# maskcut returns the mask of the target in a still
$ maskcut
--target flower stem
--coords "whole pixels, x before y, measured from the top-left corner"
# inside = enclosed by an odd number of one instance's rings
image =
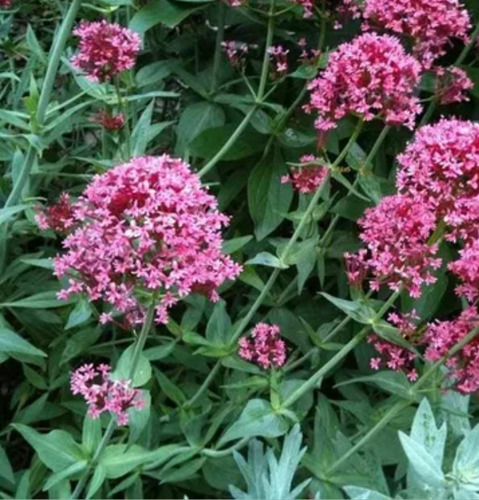
[[[216,37],[215,47],[215,51],[212,74],[211,82],[211,86],[210,93],[212,94],[216,91],[217,87],[218,79],[218,74],[220,66],[222,55],[222,44],[224,36],[225,19],[226,9],[226,3],[220,0],[218,8],[218,23]]]
[[[270,0],[270,8],[268,16],[268,21],[266,41],[260,80],[258,92],[257,96],[258,98],[258,102],[262,101],[264,94],[268,77],[269,66],[270,56],[268,49],[272,45],[274,32],[275,20],[274,12],[275,8],[275,4],[276,0]]]
[[[108,444],[113,433],[116,428],[116,422],[113,416],[112,416],[105,432],[93,455],[88,467],[80,478],[72,494],[71,499],[77,499],[83,490],[91,470],[97,463],[103,451]],[[148,308],[143,326],[136,342],[131,362],[128,378],[133,380],[135,375],[138,364],[148,336],[152,327],[155,313],[155,305],[153,304]]]
[[[125,158],[124,158],[127,162],[131,157],[131,133],[130,129],[128,112],[126,104],[121,94],[120,83],[119,75],[117,75],[114,82],[117,96],[118,104],[120,111],[124,116],[125,120],[124,127],[126,149]]]

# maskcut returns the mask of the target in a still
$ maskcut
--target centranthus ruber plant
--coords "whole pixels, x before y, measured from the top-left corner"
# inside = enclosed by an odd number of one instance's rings
[[[200,498],[285,499],[313,498],[466,500],[478,497],[479,289],[479,10],[476,0],[223,0],[187,2],[176,0],[0,0],[0,165],[0,497],[5,498]]]

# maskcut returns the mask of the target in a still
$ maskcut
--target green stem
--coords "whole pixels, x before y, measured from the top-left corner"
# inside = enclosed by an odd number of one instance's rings
[[[207,162],[207,163],[198,173],[200,177],[205,175],[218,163],[234,144],[239,137],[247,126],[251,120],[258,106],[254,105],[246,115],[238,127],[223,146],[213,158]]]
[[[215,48],[215,52],[213,66],[213,70],[211,82],[211,86],[210,93],[212,94],[217,90],[218,74],[220,65],[222,57],[222,44],[224,37],[225,18],[226,10],[226,3],[220,0],[218,10],[218,23],[216,37]]]
[[[108,444],[113,433],[116,428],[116,422],[113,416],[112,416],[100,443],[98,445],[88,467],[80,478],[70,499],[77,499],[83,490],[91,470],[95,466],[103,451]],[[133,380],[135,375],[138,364],[148,336],[153,324],[155,311],[155,304],[149,306],[140,334],[136,342],[134,351],[132,356],[128,379]]]
[[[121,93],[120,84],[120,78],[118,74],[114,80],[118,103],[120,111],[124,116],[125,120],[125,123],[123,128],[125,137],[126,153],[126,158],[124,158],[127,162],[131,157],[131,133],[130,129],[128,111],[124,100]]]
[[[264,54],[260,80],[258,92],[258,101],[256,102],[261,102],[263,98],[265,90],[268,77],[270,56],[268,49],[272,46],[274,32],[275,20],[274,14],[275,4],[275,0],[271,0],[269,13],[268,18],[268,23],[266,40],[266,44]]]
[[[211,458],[219,458],[228,456],[235,451],[241,448],[249,442],[250,438],[246,437],[237,442],[236,444],[222,450],[208,449],[208,448],[201,450],[201,454]]]
[[[70,499],[74,500],[78,498],[82,492],[88,478],[90,470],[96,464],[102,453],[108,444],[111,437],[113,433],[116,428],[116,420],[112,417],[105,432],[93,456],[89,466],[84,472],[80,478],[70,498]]]
[[[326,477],[336,470],[350,458],[381,430],[404,409],[408,407],[413,402],[409,400],[401,400],[391,407],[378,423],[351,448],[328,469]],[[475,328],[452,348],[449,352],[438,361],[430,367],[414,385],[411,389],[411,395],[416,392],[432,377],[439,367],[463,348],[467,344],[475,338],[479,333],[479,328]]]

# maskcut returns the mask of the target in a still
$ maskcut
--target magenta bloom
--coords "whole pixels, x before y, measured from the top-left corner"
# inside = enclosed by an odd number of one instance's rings
[[[0,8],[9,8],[11,5],[11,0],[0,0]]]
[[[72,58],[73,66],[85,72],[91,81],[100,82],[108,81],[118,74],[133,67],[140,49],[141,41],[138,34],[115,23],[111,24],[105,20],[97,22],[89,22],[83,21],[73,32],[80,40],[78,54]]]
[[[459,251],[460,257],[459,259],[449,264],[449,269],[460,279],[461,283],[460,285],[456,287],[456,293],[461,296],[464,296],[468,301],[473,302],[479,298],[479,238],[468,243]]]
[[[275,46],[270,46],[267,50],[270,55],[270,61],[272,65],[272,69],[271,74],[272,79],[279,78],[284,75],[288,72],[288,58],[289,50],[285,49],[280,45]]]
[[[101,108],[96,114],[92,116],[91,121],[100,125],[106,130],[111,131],[115,131],[120,130],[123,126],[125,122],[125,117],[122,113],[112,114]]]
[[[435,59],[445,54],[448,47],[455,38],[466,42],[468,38],[468,32],[471,27],[471,22],[468,12],[461,4],[459,0],[366,0],[364,12],[365,22],[362,28],[367,29],[375,28],[386,29],[399,35],[403,35],[408,39],[412,39],[414,44],[414,53],[417,57],[426,67],[430,67]]]
[[[105,412],[109,412],[116,416],[118,425],[127,425],[129,418],[127,411],[131,408],[143,409],[145,403],[141,397],[141,391],[131,388],[131,380],[112,380],[110,376],[111,369],[109,365],[101,364],[95,367],[93,364],[85,364],[72,373],[71,378],[71,389],[73,394],[81,394],[84,398],[88,406],[88,415],[95,419]]]
[[[280,328],[276,325],[270,325],[266,323],[258,323],[251,332],[251,337],[242,337],[239,341],[239,356],[246,360],[257,364],[266,370],[270,368],[278,368],[284,365],[286,358],[286,345],[280,337]]]
[[[125,315],[126,326],[143,322],[146,302],[149,298],[157,302],[156,321],[164,324],[168,319],[167,310],[190,293],[199,292],[214,300],[218,299],[217,289],[226,279],[235,279],[242,268],[222,253],[221,229],[228,224],[228,218],[217,210],[217,200],[203,188],[197,175],[191,172],[188,165],[180,160],[164,155],[160,157],[141,157],[96,176],[81,196],[70,208],[70,217],[62,225],[70,230],[63,244],[66,253],[55,258],[55,273],[58,277],[69,276],[69,286],[58,295],[61,299],[75,293],[85,293],[92,301],[101,299],[117,311]],[[102,323],[109,317],[104,315]]]
[[[436,322],[428,325],[423,341],[427,348],[425,354],[426,359],[431,362],[435,362],[448,353],[450,349],[470,332],[479,326],[479,316],[475,307],[470,307],[462,312],[458,319],[448,321]],[[479,391],[479,340],[477,337],[446,362],[446,364],[450,370],[448,375],[451,379],[456,390],[464,394],[473,393]]]
[[[474,84],[465,71],[457,67],[448,67],[450,68],[437,67],[434,71],[436,75],[436,84],[435,95],[441,104],[444,105],[461,102],[468,101],[467,91],[473,88]]]
[[[443,119],[436,124],[423,127],[416,132],[414,140],[408,146],[405,152],[397,156],[400,167],[397,176],[397,186],[400,191],[422,197],[433,207],[439,219],[444,219],[448,226],[447,239],[454,241],[458,238],[467,239],[476,238],[478,234],[477,227],[479,202],[479,124],[455,119]]]
[[[222,41],[221,45],[230,63],[234,67],[242,67],[245,62],[245,58],[249,51],[250,47],[247,43],[234,41],[230,40],[231,41]]]
[[[371,288],[377,291],[382,284],[387,284],[391,290],[407,289],[412,297],[420,297],[422,284],[433,284],[436,280],[432,272],[441,266],[441,259],[435,257],[438,249],[438,244],[429,245],[428,241],[436,228],[436,216],[429,206],[420,199],[404,195],[395,195],[384,197],[377,206],[366,210],[364,216],[359,222],[362,229],[360,236],[369,251],[369,257],[362,260],[367,269],[363,273],[372,275]],[[356,265],[360,264],[359,260]]]
[[[323,165],[321,160],[313,155],[304,155],[300,160],[300,162],[305,164],[300,167],[291,167],[289,175],[282,176],[281,183],[291,183],[296,190],[305,194],[315,193],[327,177],[328,173],[328,169]],[[313,165],[310,163],[319,163]]]
[[[421,110],[415,91],[419,83],[421,69],[420,65],[413,57],[409,56],[396,38],[389,36],[380,36],[368,33],[355,38],[351,43],[344,43],[331,54],[328,65],[323,73],[309,84],[311,93],[310,104],[306,107],[306,111],[316,111],[318,115],[315,125],[318,130],[327,131],[336,128],[338,121],[349,114],[357,115],[367,122],[377,118],[384,120],[388,125],[404,125],[413,129],[416,116]]]
[[[57,203],[48,207],[45,211],[38,207],[35,217],[36,221],[40,229],[45,230],[51,229],[60,233],[64,233],[69,231],[73,224],[73,216],[71,200],[68,193],[63,193]]]
[[[342,19],[355,18],[359,18],[361,14],[360,11],[357,0],[326,0],[326,7],[331,14]],[[321,11],[323,7],[323,3],[317,0],[290,0],[294,3],[302,7],[303,9],[303,18],[310,18],[313,16],[315,4]],[[336,22],[335,26],[340,27]]]
[[[414,367],[414,361],[417,357],[412,351],[382,339],[375,334],[368,335],[368,343],[372,344],[379,356],[371,359],[370,363],[371,369],[378,370],[383,366],[394,371],[404,372],[410,381],[414,381],[419,377]],[[391,313],[388,318],[390,322],[398,328],[400,333],[405,339],[410,340],[416,334],[417,328],[416,322],[420,319],[414,310],[410,313],[402,315]]]

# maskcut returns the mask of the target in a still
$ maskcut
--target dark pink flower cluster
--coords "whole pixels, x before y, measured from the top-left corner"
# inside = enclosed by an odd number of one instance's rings
[[[7,8],[11,6],[11,0],[0,0],[0,8]]]
[[[456,320],[438,322],[430,324],[427,329],[423,340],[427,347],[425,354],[426,359],[431,362],[437,361],[449,352],[451,348],[465,337],[466,335],[479,326],[479,316],[475,307],[470,307],[462,312],[460,316]],[[446,363],[450,371],[449,376],[452,380],[455,388],[460,392],[466,394],[475,392],[479,390],[479,340],[477,337],[465,346],[455,355],[449,359]]]
[[[370,359],[370,365],[372,369],[377,370],[384,366],[394,371],[400,371],[405,373],[410,381],[414,381],[419,377],[414,367],[415,353],[405,348],[382,339],[376,335],[374,334],[368,336],[368,343],[372,344],[380,356]],[[417,321],[420,319],[415,310],[407,314],[401,315],[395,313],[391,313],[388,318],[391,323],[397,327],[403,338],[409,341],[415,335],[417,328]]]
[[[409,56],[396,38],[386,35],[380,36],[373,33],[366,33],[356,38],[351,42],[340,45],[338,49],[332,53],[325,71],[308,85],[311,92],[310,104],[306,107],[306,111],[316,111],[318,115],[315,125],[318,130],[327,131],[335,128],[340,119],[350,114],[358,116],[368,122],[378,117],[390,125],[404,125],[413,129],[416,115],[422,110],[415,92],[420,80],[421,66],[413,57]]]
[[[131,387],[131,381],[127,380],[112,380],[111,375],[111,369],[109,365],[103,364],[97,365],[96,367],[92,364],[85,364],[72,373],[71,378],[71,390],[73,394],[81,394],[84,398],[88,406],[88,415],[95,419],[105,412],[109,412],[116,416],[118,425],[127,425],[129,419],[128,410],[131,408],[143,409],[144,403],[140,391]]]
[[[239,356],[246,360],[256,363],[264,369],[277,368],[283,366],[286,360],[286,345],[280,337],[280,328],[276,325],[270,325],[266,323],[258,323],[251,332],[251,338],[243,337],[239,340]]]
[[[138,34],[115,23],[111,24],[103,20],[98,22],[89,22],[83,21],[73,32],[80,40],[78,54],[74,56],[72,60],[73,66],[85,72],[90,81],[101,82],[108,81],[118,74],[133,67],[141,47],[141,40]]]
[[[230,63],[234,67],[241,67],[244,65],[246,56],[249,52],[250,47],[247,43],[234,41],[222,41],[221,45]]]
[[[85,293],[92,301],[102,299],[115,310],[125,315],[126,325],[144,322],[145,301],[153,300],[157,303],[156,322],[166,323],[168,319],[167,310],[188,294],[195,292],[201,293],[213,300],[218,300],[217,288],[227,279],[235,279],[242,268],[222,253],[221,229],[228,223],[228,218],[217,210],[217,200],[203,188],[197,175],[192,173],[188,164],[164,154],[159,157],[140,157],[94,177],[80,198],[70,207],[68,219],[62,225],[70,230],[63,244],[67,252],[55,258],[55,274],[59,277],[68,276],[70,285],[58,295],[63,299],[75,293]]]
[[[60,197],[59,201],[55,204],[50,206],[45,210],[38,208],[35,217],[37,223],[40,229],[45,230],[51,229],[57,232],[62,233],[67,232],[73,225],[73,214],[71,200],[68,193],[63,193]]]
[[[313,15],[315,6],[321,10],[325,7],[331,17],[336,18],[335,23],[335,27],[341,27],[339,20],[358,18],[362,15],[358,4],[358,0],[325,0],[325,2],[314,0],[290,0],[294,3],[303,8],[303,18],[311,18]]]
[[[397,156],[400,167],[397,176],[397,187],[402,192],[421,197],[433,208],[439,220],[443,220],[447,225],[448,230],[446,236],[448,240],[454,241],[458,239],[469,240],[479,236],[475,221],[479,221],[479,164],[479,124],[455,119],[443,119],[436,124],[423,127],[416,133],[414,141],[410,143],[404,153]]]
[[[429,240],[436,228],[437,221],[436,216],[429,205],[420,198],[403,195],[395,195],[384,197],[377,206],[366,210],[365,216],[358,222],[362,229],[360,237],[366,245],[369,252],[368,259],[363,261],[368,270],[362,272],[371,275],[371,286],[372,290],[378,290],[382,284],[387,284],[389,288],[396,291],[402,287],[408,291],[412,297],[420,297],[422,284],[431,284],[436,281],[433,272],[441,266],[441,259],[436,257],[438,244],[429,245]]]
[[[281,183],[291,183],[296,190],[305,194],[315,193],[325,180],[328,174],[328,170],[323,161],[313,155],[305,155],[299,159],[303,165],[299,167],[291,167],[290,171],[290,175],[286,175],[281,178]]]
[[[91,121],[100,125],[105,129],[109,131],[115,131],[120,130],[123,126],[125,122],[125,117],[122,113],[112,114],[102,109],[92,117]]]
[[[448,47],[455,38],[466,42],[471,25],[470,18],[467,11],[461,4],[459,0],[366,0],[364,11],[364,29],[386,29],[396,34],[401,35],[413,40],[415,54],[425,67],[430,67],[435,59],[445,54]]]
[[[280,45],[275,46],[270,46],[267,50],[270,55],[270,60],[272,67],[270,75],[272,79],[276,79],[281,77],[285,75],[288,71],[288,58],[289,50],[285,49]]]
[[[470,302],[476,301],[479,297],[479,238],[466,243],[464,247],[459,251],[460,257],[459,259],[449,264],[449,270],[459,278],[462,283],[456,287],[456,292],[458,295],[463,296]]]
[[[457,67],[451,67],[447,68],[441,67],[436,67],[434,71],[436,75],[436,81],[435,96],[439,101],[440,104],[444,105],[461,102],[468,101],[467,91],[473,88],[474,84],[465,71]]]

